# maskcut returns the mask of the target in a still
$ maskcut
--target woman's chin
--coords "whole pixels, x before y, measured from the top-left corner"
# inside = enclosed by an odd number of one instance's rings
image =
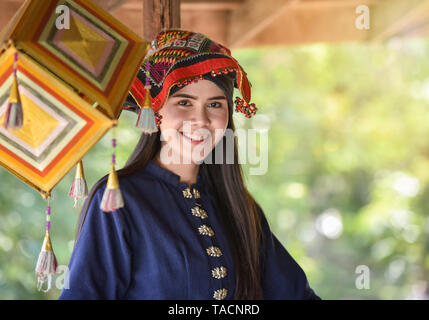
[[[194,154],[190,155],[186,154],[181,157],[182,158],[184,162],[182,163],[188,163],[201,164],[203,161],[207,156],[207,155],[202,156],[198,154]]]
[[[190,163],[201,164],[206,157],[210,154],[211,150],[209,151],[204,150],[199,147],[198,148],[193,147],[192,149],[191,147],[191,152],[181,153],[180,159],[182,159],[183,163],[188,164]]]

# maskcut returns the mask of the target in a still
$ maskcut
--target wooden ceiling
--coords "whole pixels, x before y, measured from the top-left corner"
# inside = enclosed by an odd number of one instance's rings
[[[385,41],[394,37],[429,37],[429,0],[181,0],[180,5],[181,28],[205,33],[211,38],[232,48],[239,47],[274,45],[293,45],[305,43],[323,42],[366,41]],[[94,0],[134,31],[143,37],[143,0]],[[0,0],[0,28],[4,27],[8,20],[12,17],[24,0]],[[360,5],[367,5],[370,10],[370,28],[361,30],[355,27],[355,20],[359,15],[355,9]]]

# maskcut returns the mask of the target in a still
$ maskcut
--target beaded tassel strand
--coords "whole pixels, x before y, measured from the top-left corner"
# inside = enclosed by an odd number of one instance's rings
[[[9,103],[5,113],[5,116],[3,126],[6,129],[18,129],[22,127],[23,123],[23,115],[22,104],[20,98],[19,89],[18,87],[17,74],[18,52],[15,52],[14,55],[13,78],[12,83],[11,90],[9,98]]]
[[[158,122],[159,122],[154,113],[152,103],[152,99],[150,91],[151,88],[149,76],[150,76],[150,62],[146,62],[146,67],[145,92],[144,101],[139,113],[136,124],[136,127],[140,129],[143,133],[150,134],[158,131]]]
[[[81,198],[86,198],[88,195],[88,189],[84,174],[83,163],[81,159],[78,163],[74,180],[70,189],[69,194],[70,197],[74,197],[74,204],[73,208],[76,208],[78,199]]]
[[[121,191],[119,187],[119,182],[117,174],[115,170],[116,161],[115,152],[116,144],[115,131],[116,125],[113,129],[112,148],[113,146],[112,161],[112,166],[109,174],[106,188],[104,192],[102,200],[99,208],[105,212],[112,212],[119,208],[122,208],[124,205],[124,203]]]
[[[38,291],[48,292],[51,288],[52,276],[57,273],[57,260],[53,250],[51,241],[50,236],[50,220],[51,214],[50,197],[48,197],[48,205],[46,211],[46,230],[44,239],[41,251],[39,255],[35,270],[37,275],[38,285]],[[48,282],[48,286],[46,290],[41,290],[44,282]]]

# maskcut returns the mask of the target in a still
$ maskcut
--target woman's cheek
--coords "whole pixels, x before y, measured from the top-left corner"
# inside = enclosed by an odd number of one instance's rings
[[[159,113],[162,115],[161,128],[168,129],[173,129],[177,130],[182,127],[184,121],[186,121],[186,117],[183,111],[177,110],[180,108],[170,108],[163,113]]]
[[[215,131],[213,141],[213,147],[215,147],[220,140],[221,140],[225,133],[225,129],[218,129],[216,130]]]
[[[212,125],[213,123],[216,128],[226,128],[228,120],[228,110],[222,109],[221,110],[217,110],[213,112],[212,113],[211,115]]]

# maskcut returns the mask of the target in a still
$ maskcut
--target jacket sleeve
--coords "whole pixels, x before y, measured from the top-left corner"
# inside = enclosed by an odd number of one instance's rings
[[[262,227],[263,233],[265,237],[264,248],[261,253],[262,269],[262,283],[264,299],[272,300],[276,300],[280,299],[285,300],[321,300],[310,287],[306,275],[302,269],[292,257],[285,248],[271,231],[267,220],[261,208],[258,206],[260,210]]]
[[[129,229],[123,215],[126,213],[120,208],[114,212],[103,212],[100,208],[101,201],[106,184],[103,185],[95,193],[89,205],[86,217],[71,257],[64,283],[64,286],[58,299],[86,299],[119,299],[125,294],[130,282],[131,274],[131,255],[129,233]]]

